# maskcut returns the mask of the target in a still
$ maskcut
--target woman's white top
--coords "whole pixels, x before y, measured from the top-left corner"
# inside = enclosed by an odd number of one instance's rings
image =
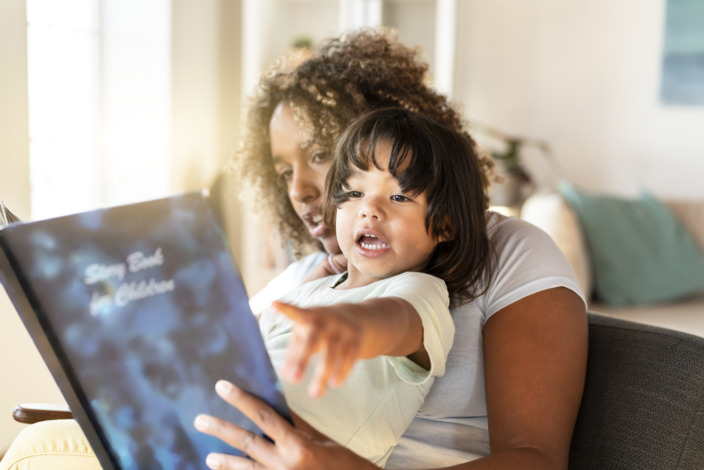
[[[569,263],[550,237],[545,232],[526,222],[494,213],[488,213],[488,233],[497,256],[494,281],[487,292],[472,302],[452,310],[455,332],[454,344],[447,359],[445,376],[436,380],[418,413],[389,458],[386,468],[399,469],[412,469],[447,466],[472,460],[490,454],[483,368],[483,326],[494,313],[527,296],[551,288],[566,287],[585,299]],[[269,303],[281,295],[270,291]],[[288,286],[289,290],[300,284],[302,275],[297,284],[295,280]],[[301,263],[315,265],[310,259],[306,258]],[[326,254],[319,254],[318,259],[323,260]]]

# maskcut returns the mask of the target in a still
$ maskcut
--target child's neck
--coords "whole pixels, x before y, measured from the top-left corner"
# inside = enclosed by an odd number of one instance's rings
[[[392,277],[400,273],[395,273],[390,276],[382,278],[372,276],[365,274],[358,270],[353,265],[348,265],[348,270],[343,281],[335,285],[334,288],[339,290],[352,289],[367,286],[376,282],[380,281],[389,277]]]

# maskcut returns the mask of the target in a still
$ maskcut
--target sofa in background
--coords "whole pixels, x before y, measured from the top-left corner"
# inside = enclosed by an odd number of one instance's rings
[[[544,230],[552,237],[568,259],[584,291],[591,300],[588,310],[627,320],[676,330],[704,337],[704,201],[686,201],[666,200],[662,202],[647,194],[631,200],[585,193],[569,185],[562,184],[557,192],[531,195],[521,207],[520,217]],[[630,295],[621,295],[630,290]]]

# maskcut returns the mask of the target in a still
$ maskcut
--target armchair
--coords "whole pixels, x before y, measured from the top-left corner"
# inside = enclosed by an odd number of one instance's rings
[[[73,419],[72,413],[67,405],[55,404],[31,403],[25,403],[15,407],[13,411],[13,419],[18,422],[27,424],[31,424],[42,421],[61,419]]]
[[[569,465],[569,470],[626,470],[647,469],[692,470],[704,468],[704,338],[675,331],[636,323],[596,314],[589,314],[589,345],[588,366],[584,394],[573,437]]]
[[[569,460],[569,470],[700,470],[704,468],[704,338],[591,313],[588,315],[589,327],[589,350],[587,375],[583,398],[573,437]],[[23,442],[21,433],[0,464],[0,470],[20,470],[31,464],[26,449],[31,442]]]

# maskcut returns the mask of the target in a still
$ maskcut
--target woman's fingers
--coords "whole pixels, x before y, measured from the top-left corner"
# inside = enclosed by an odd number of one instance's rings
[[[292,425],[277,412],[262,400],[240,389],[233,384],[225,380],[221,380],[216,383],[216,392],[227,402],[239,410],[254,423],[268,436],[275,442],[290,434],[293,429]],[[265,444],[260,447],[266,448],[273,445],[264,439],[261,439]]]
[[[261,456],[265,457],[273,452],[273,444],[262,437],[245,429],[223,420],[210,416],[204,415],[200,415],[196,417],[194,424],[197,430],[217,438],[259,461]],[[221,454],[209,454],[206,463],[210,468],[255,468],[248,464],[249,459]]]
[[[253,469],[274,468],[278,456],[276,444],[277,439],[286,441],[285,436],[290,435],[295,430],[285,419],[263,401],[243,391],[229,382],[222,380],[216,384],[216,392],[226,401],[239,410],[253,422],[267,435],[272,439],[274,443],[255,433],[215,417],[199,414],[194,423],[197,430],[218,438],[249,456],[252,460],[235,456],[211,453],[206,461],[209,468],[228,469]]]
[[[253,460],[226,454],[212,453],[206,457],[206,464],[210,469],[217,470],[264,470],[267,468]]]
[[[217,394],[253,421],[273,442],[225,421],[209,416],[202,415],[196,418],[195,425],[198,430],[216,437],[246,453],[252,459],[217,453],[210,453],[205,461],[210,469],[229,470],[237,469],[260,470],[286,469],[297,470],[326,470],[332,468],[360,468],[368,462],[326,437],[296,416],[291,416],[297,424],[296,428],[264,402],[226,381],[219,381],[216,385]]]
[[[342,271],[347,271],[348,261],[344,254],[340,253],[333,256],[332,260],[338,268],[338,269]]]

